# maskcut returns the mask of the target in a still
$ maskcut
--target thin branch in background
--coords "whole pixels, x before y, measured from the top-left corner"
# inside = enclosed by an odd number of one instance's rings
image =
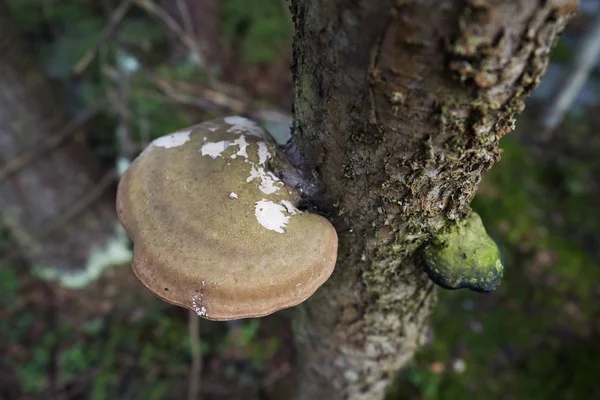
[[[239,88],[225,83],[215,82],[211,84],[217,88],[195,86],[191,89],[187,91],[181,90],[177,87],[166,80],[150,76],[151,81],[155,84],[160,91],[173,100],[178,103],[195,107],[204,111],[211,110],[216,110],[246,115],[251,118],[257,120],[265,120],[291,124],[292,116],[288,113],[278,110],[269,104],[261,103],[240,92]],[[229,94],[235,92],[240,96]],[[194,92],[189,94],[186,92]]]
[[[190,11],[186,4],[185,0],[176,0],[176,4],[179,12],[181,16],[184,27],[184,29],[188,36],[195,37]]]
[[[193,36],[188,35],[182,27],[163,9],[152,0],[134,0],[136,5],[137,5],[156,17],[168,28],[175,34],[188,49],[193,56],[192,58],[200,68],[205,68],[204,58],[200,46]]]
[[[133,0],[124,0],[112,13],[107,24],[102,31],[97,41],[91,49],[87,51],[84,55],[75,65],[73,69],[75,74],[81,74],[89,65],[94,58],[101,44],[112,35],[115,29],[120,23],[131,6]]]
[[[583,38],[562,81],[558,86],[556,92],[546,110],[540,117],[539,123],[543,130],[539,140],[543,142],[548,141],[551,137],[553,132],[562,121],[566,112],[570,109],[572,105],[591,72],[600,53],[600,12],[598,12],[591,24],[586,34]]]
[[[0,168],[0,182],[5,180],[30,164],[47,152],[52,150],[58,147],[70,137],[79,132],[82,127],[94,117],[95,117],[102,106],[97,105],[85,111],[68,123],[58,134],[50,136],[48,140],[39,147],[23,153],[11,160],[4,166]]]
[[[200,319],[194,311],[189,311],[189,331],[191,350],[192,363],[189,375],[188,394],[188,400],[198,400],[200,395],[201,387],[202,362],[202,358],[200,344],[199,321]]]
[[[164,79],[154,78],[153,82],[162,93],[179,103],[196,107],[205,110],[223,109],[237,113],[246,113],[249,108],[248,102],[227,95],[226,93],[208,88],[196,88],[194,95],[189,95],[180,90]]]
[[[136,149],[136,146],[130,136],[131,126],[131,114],[129,102],[131,92],[130,83],[130,75],[132,71],[125,66],[127,58],[125,51],[118,48],[117,67],[118,72],[117,83],[118,87],[116,93],[116,100],[114,110],[118,116],[119,122],[116,132],[119,154],[117,161],[118,164],[119,174],[123,174],[125,166],[119,166],[119,163],[130,163]]]

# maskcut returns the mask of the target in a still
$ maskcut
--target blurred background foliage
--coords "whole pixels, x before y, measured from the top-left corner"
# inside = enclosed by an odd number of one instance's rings
[[[502,140],[503,159],[487,174],[473,205],[502,249],[506,267],[505,280],[498,291],[484,295],[461,291],[441,291],[426,343],[410,366],[400,373],[390,393],[389,399],[451,399],[472,398],[513,399],[600,399],[596,367],[600,358],[600,180],[600,147],[597,80],[597,70],[558,131],[542,146],[533,143],[538,133],[536,118],[551,88],[570,61],[574,47],[598,7],[597,1],[582,1],[581,10],[555,50],[549,72],[517,123],[517,131]],[[286,132],[293,94],[290,70],[292,25],[285,1],[262,0],[249,6],[245,0],[222,0],[217,14],[219,30],[206,39],[211,43],[219,42],[212,58],[198,54],[207,49],[199,38],[184,28],[174,29],[168,10],[148,0],[127,2],[80,0],[11,0],[14,17],[33,47],[46,74],[53,80],[73,114],[101,105],[89,128],[87,141],[107,169],[121,157],[132,157],[152,139],[204,119],[233,112],[253,115],[281,134]],[[18,259],[0,260],[0,399],[177,399],[185,397],[190,360],[187,312],[156,300],[137,283],[126,266],[109,270],[87,290],[70,290],[33,277]],[[291,335],[284,321],[285,311],[268,318],[228,323],[202,321],[203,391],[208,398],[280,398],[289,389],[292,360]],[[0,231],[0,254],[15,245],[7,231]],[[269,120],[267,111],[277,110],[282,119]]]

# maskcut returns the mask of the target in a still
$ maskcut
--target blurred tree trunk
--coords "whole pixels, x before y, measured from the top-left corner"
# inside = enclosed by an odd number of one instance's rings
[[[311,200],[334,221],[340,238],[339,260],[331,280],[297,310],[294,325],[298,356],[297,399],[381,399],[395,371],[407,362],[424,339],[426,320],[433,306],[436,292],[419,263],[419,248],[443,228],[466,215],[483,173],[500,159],[499,139],[513,129],[515,115],[523,109],[523,100],[538,83],[547,66],[549,52],[576,7],[576,0],[533,1],[457,0],[399,0],[395,1],[291,0],[296,30],[294,49],[295,103],[295,140],[307,158],[308,166],[323,184],[323,190]]]
[[[32,51],[22,39],[10,16],[6,1],[0,0],[0,219],[10,227],[24,257],[45,275],[67,274],[71,279],[66,282],[76,285],[86,279],[85,272],[95,272],[108,263],[125,261],[127,253],[125,244],[115,239],[116,215],[109,197],[101,195],[102,186],[107,187],[107,178],[112,181],[113,177],[104,178],[104,186],[98,183],[99,168],[94,161],[94,156],[81,139],[81,134],[69,135],[69,119],[56,93],[31,57]],[[61,136],[66,140],[59,144]]]

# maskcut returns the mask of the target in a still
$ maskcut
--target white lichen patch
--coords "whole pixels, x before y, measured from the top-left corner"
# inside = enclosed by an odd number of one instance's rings
[[[184,144],[190,140],[190,136],[191,130],[184,131],[176,132],[175,133],[157,138],[152,143],[152,145],[159,147],[167,148],[171,148],[178,147]]]
[[[282,204],[284,205],[288,213],[294,215],[302,212],[296,208],[290,201],[286,200],[282,200],[281,203]]]
[[[231,142],[225,141],[221,141],[219,142],[206,142],[202,147],[200,151],[203,157],[207,155],[214,159],[220,157],[222,152],[226,150],[229,146]]]
[[[280,179],[271,172],[267,171],[263,168],[252,165],[250,175],[247,179],[247,182],[251,182],[255,179],[260,179],[259,189],[266,194],[272,194],[276,193],[283,184]]]
[[[208,316],[206,307],[202,304],[202,298],[203,296],[202,292],[202,288],[201,290],[196,292],[192,297],[192,307],[198,316],[203,316],[207,317]],[[202,287],[203,289],[205,285],[205,281],[202,281]]]
[[[231,158],[235,158],[238,156],[244,157],[246,160],[248,157],[247,150],[246,150],[248,146],[248,142],[245,140],[245,136],[244,135],[240,135],[240,137],[230,144],[233,146],[239,146],[239,151],[233,155],[232,154]]]
[[[230,199],[238,199],[238,196],[235,192],[231,192],[229,196]]]
[[[259,164],[264,165],[267,160],[272,157],[268,149],[268,146],[263,142],[258,142],[258,148]]]
[[[285,229],[290,218],[290,216],[286,215],[287,211],[285,207],[281,205],[265,199],[262,199],[256,203],[255,212],[255,216],[260,224],[267,229],[280,233],[285,233]]]
[[[202,294],[200,293],[196,293],[192,298],[192,306],[193,310],[197,313],[198,316],[207,316],[207,312],[206,308],[202,304],[202,298],[201,300]]]
[[[253,136],[259,137],[263,137],[264,134],[262,129],[259,125],[252,121],[246,118],[238,116],[231,116],[223,118],[227,124],[232,125],[226,132],[239,133],[246,133]]]

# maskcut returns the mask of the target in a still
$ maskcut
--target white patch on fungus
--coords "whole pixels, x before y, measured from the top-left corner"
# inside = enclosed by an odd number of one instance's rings
[[[252,165],[250,175],[247,179],[247,182],[251,182],[253,180],[257,178],[261,180],[261,183],[259,184],[259,188],[263,193],[268,194],[272,194],[277,192],[282,184],[282,182],[272,173],[264,170],[264,168]]]
[[[207,309],[202,304],[202,298],[201,300],[202,294],[200,293],[196,293],[192,298],[192,306],[193,310],[197,313],[198,316],[208,316],[207,311]],[[203,281],[203,285],[204,287],[204,283]]]
[[[270,158],[272,158],[271,154],[270,154],[267,146],[266,143],[262,142],[258,142],[258,148],[259,164],[264,165],[266,161]]]
[[[286,208],[281,205],[264,199],[256,203],[255,211],[255,215],[261,226],[279,233],[285,233],[285,228],[291,217],[284,214],[287,213]]]
[[[286,200],[282,200],[281,203],[282,204],[284,205],[287,210],[287,212],[293,215],[297,214],[302,212],[296,208],[290,201]]]
[[[156,139],[151,144],[158,147],[169,148],[178,147],[184,144],[190,140],[190,136],[191,130],[176,132],[172,134],[160,137]]]
[[[228,141],[221,141],[219,142],[208,142],[203,145],[200,151],[201,151],[202,156],[208,155],[214,159],[220,157],[222,152],[228,148],[230,144]]]
[[[245,139],[245,137],[242,133],[238,139],[231,143],[232,146],[236,145],[239,146],[240,150],[235,154],[230,157],[232,158],[236,158],[237,156],[241,156],[247,159],[248,155],[246,149],[248,147],[248,143]]]
[[[233,126],[227,130],[227,132],[240,133],[246,133],[258,137],[263,137],[263,132],[259,125],[252,121],[246,118],[238,116],[230,116],[223,119],[228,124]]]
[[[238,196],[235,192],[231,192],[229,196],[230,199],[238,199]]]

